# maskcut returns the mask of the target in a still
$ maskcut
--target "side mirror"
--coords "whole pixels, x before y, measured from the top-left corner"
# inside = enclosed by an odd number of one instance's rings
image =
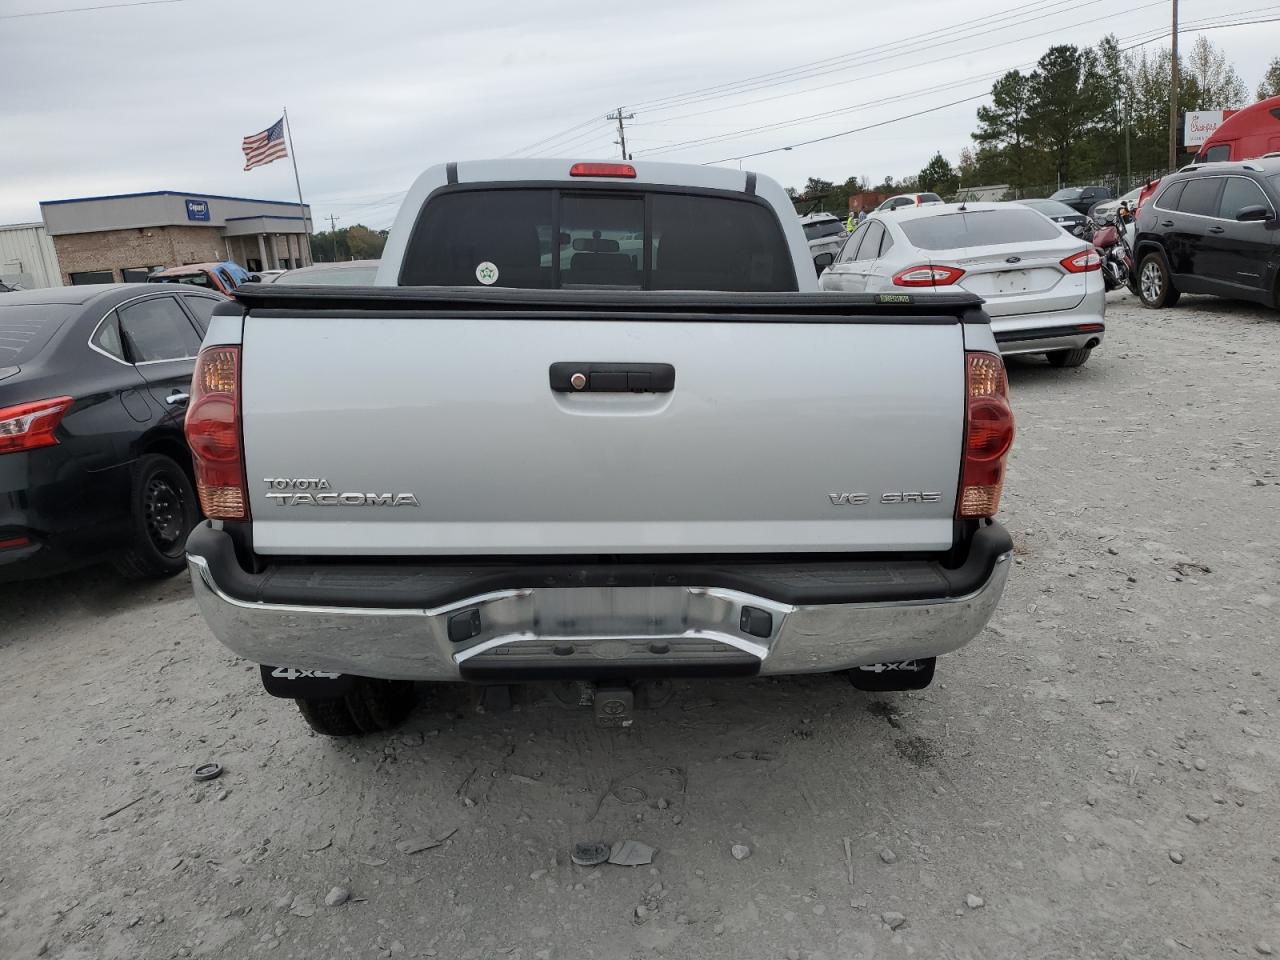
[[[1237,211],[1236,220],[1242,222],[1254,222],[1270,220],[1272,216],[1270,209],[1266,206],[1259,204],[1245,206]]]
[[[834,262],[835,256],[832,252],[825,252],[815,256],[813,259],[817,274],[820,274]]]

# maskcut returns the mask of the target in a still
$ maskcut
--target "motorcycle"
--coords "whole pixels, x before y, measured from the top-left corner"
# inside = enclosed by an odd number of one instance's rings
[[[1116,214],[1094,228],[1091,241],[1102,259],[1102,269],[1105,291],[1111,291],[1128,286],[1133,275],[1134,259],[1126,228],[1131,218],[1126,206],[1122,204]]]

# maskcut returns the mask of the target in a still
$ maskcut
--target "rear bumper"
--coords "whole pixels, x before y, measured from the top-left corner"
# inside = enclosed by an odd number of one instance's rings
[[[1011,539],[1002,527],[994,523],[977,530],[962,565],[949,569],[930,559],[850,560],[846,558],[759,563],[686,562],[445,567],[438,564],[354,565],[280,565],[252,575],[239,565],[230,536],[207,521],[195,529],[188,543],[188,560],[197,602],[214,635],[237,654],[257,663],[393,679],[504,681],[585,677],[789,674],[835,671],[874,663],[924,658],[954,651],[977,635],[998,605],[1008,574]]]
[[[1091,287],[1079,304],[1070,310],[991,317],[991,329],[1002,355],[1042,353],[1059,350],[1091,348],[1100,344],[1104,338],[1106,301],[1101,279],[1096,280],[1098,290]]]

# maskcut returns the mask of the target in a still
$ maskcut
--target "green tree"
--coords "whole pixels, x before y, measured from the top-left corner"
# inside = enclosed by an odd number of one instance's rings
[[[986,151],[988,172],[995,172],[991,167],[1000,166],[998,176],[1018,187],[1027,184],[1029,172],[1029,80],[1016,69],[1005,74],[992,86],[992,104],[979,107],[977,114],[979,128],[972,136],[979,146],[979,155]]]
[[[944,194],[950,194],[954,192],[958,184],[958,177],[950,162],[938,151],[916,177],[918,188],[922,191]]]
[[[1280,57],[1275,57],[1271,61],[1257,90],[1257,99],[1261,100],[1280,95]]]
[[[1247,99],[1246,87],[1232,65],[1227,62],[1225,55],[1212,44],[1204,35],[1200,34],[1196,39],[1187,60],[1187,67],[1198,88],[1198,101],[1193,109],[1216,110],[1243,106]]]
[[[1128,61],[1130,115],[1129,121],[1133,170],[1143,172],[1166,169],[1168,161],[1168,139],[1171,50],[1163,48],[1152,53],[1144,52],[1137,56],[1131,54]],[[1200,97],[1197,79],[1185,69],[1180,57],[1179,111],[1194,109]]]
[[[385,230],[376,231],[361,224],[355,224],[350,227],[339,229],[335,231],[322,231],[311,236],[312,259],[316,262],[329,262],[356,259],[380,259],[389,232]]]
[[[1081,50],[1073,45],[1056,45],[1043,55],[1028,80],[1030,99],[1028,114],[1032,142],[1047,159],[1050,174],[1062,182],[1070,181],[1073,169],[1081,172],[1090,165],[1089,146],[1091,135],[1098,127],[1100,110],[1105,106],[1105,85],[1099,71],[1097,57],[1093,50]]]

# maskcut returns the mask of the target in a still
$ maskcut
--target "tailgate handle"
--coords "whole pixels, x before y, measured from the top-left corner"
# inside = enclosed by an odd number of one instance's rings
[[[675,371],[673,365],[661,363],[558,362],[551,365],[549,371],[551,388],[554,392],[567,393],[607,392],[618,393],[659,393],[670,392],[674,389]]]

